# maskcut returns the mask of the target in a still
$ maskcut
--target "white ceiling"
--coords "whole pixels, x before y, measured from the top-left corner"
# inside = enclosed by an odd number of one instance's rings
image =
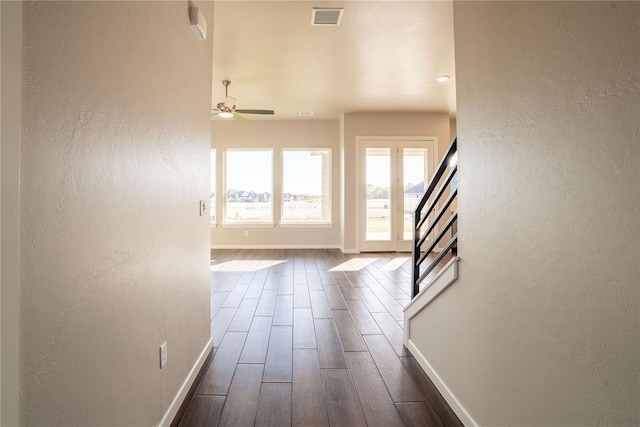
[[[223,79],[232,80],[228,95],[236,97],[238,109],[274,109],[275,117],[248,115],[248,119],[299,119],[299,111],[314,111],[313,119],[336,119],[345,112],[445,112],[455,116],[455,80],[452,3],[448,1],[285,1],[261,1],[217,0],[215,4],[215,15],[213,29],[214,60],[213,81],[213,106],[224,100]],[[344,7],[341,25],[337,27],[311,26],[312,7]],[[452,77],[445,83],[436,82],[435,77],[445,74]]]

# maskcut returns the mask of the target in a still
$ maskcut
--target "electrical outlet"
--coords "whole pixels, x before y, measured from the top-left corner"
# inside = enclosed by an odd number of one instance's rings
[[[199,208],[200,216],[204,216],[205,215],[207,211],[207,207],[206,202],[205,200],[200,200],[199,204],[200,210]]]
[[[246,230],[244,232],[244,237],[248,237],[249,236],[249,232],[250,231]]]
[[[168,359],[167,346],[167,342],[165,341],[166,342],[162,343],[159,349],[160,361],[160,367],[162,370],[167,363]]]

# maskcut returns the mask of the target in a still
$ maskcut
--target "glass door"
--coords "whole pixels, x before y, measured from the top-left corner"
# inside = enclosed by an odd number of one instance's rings
[[[413,219],[413,210],[422,195],[431,172],[433,141],[421,140],[370,140],[360,142],[360,188],[359,195],[360,217],[360,251],[411,251]]]

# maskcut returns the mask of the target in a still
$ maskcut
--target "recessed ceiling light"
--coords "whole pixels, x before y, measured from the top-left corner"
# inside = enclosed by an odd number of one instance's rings
[[[436,80],[439,82],[445,82],[450,79],[448,75],[441,75],[436,78]]]

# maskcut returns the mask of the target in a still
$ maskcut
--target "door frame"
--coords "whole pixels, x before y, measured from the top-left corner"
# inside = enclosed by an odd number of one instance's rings
[[[361,148],[363,143],[369,141],[380,141],[401,143],[402,142],[408,142],[425,141],[427,150],[431,150],[432,155],[427,160],[428,174],[433,172],[435,161],[434,157],[439,156],[438,147],[438,137],[434,136],[356,136],[356,143],[355,182],[356,210],[355,208],[356,222],[356,228],[355,232],[356,240],[356,250],[359,254],[362,250],[361,245],[362,224],[361,211],[361,198],[363,191],[363,184],[361,174],[362,165]],[[393,251],[398,252],[397,240]],[[398,167],[394,166],[395,170]]]

